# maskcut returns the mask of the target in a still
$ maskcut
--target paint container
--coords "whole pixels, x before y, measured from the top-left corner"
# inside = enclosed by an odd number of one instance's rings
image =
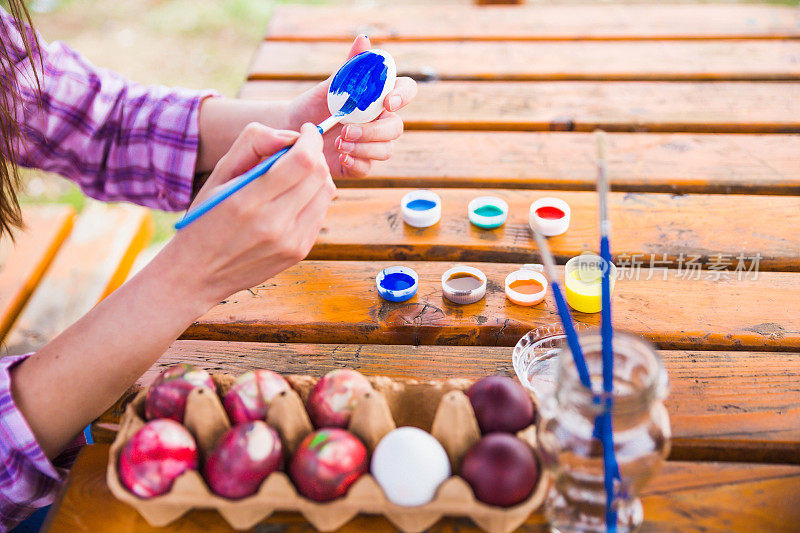
[[[568,303],[574,310],[585,313],[597,313],[601,311],[602,304],[601,295],[601,284],[604,262],[601,257],[595,254],[583,254],[569,260],[565,266],[565,277],[566,299]],[[617,271],[616,266],[611,263],[610,288],[613,293]]]
[[[444,298],[452,302],[458,304],[469,304],[477,302],[484,297],[486,291],[487,279],[484,273],[478,269],[472,267],[459,265],[448,270],[443,274],[441,279]]]
[[[394,302],[403,302],[413,297],[416,293],[418,289],[418,275],[413,269],[403,266],[393,266],[384,269],[376,276],[376,283],[379,295],[386,300]]]
[[[505,292],[508,299],[515,304],[523,306],[533,306],[543,301],[546,295],[548,288],[548,282],[543,273],[543,266],[539,264],[526,264],[521,269],[511,273],[505,278]]]
[[[405,223],[413,227],[422,228],[433,226],[441,219],[441,199],[439,195],[429,190],[415,190],[404,195],[401,201],[401,209],[402,217]]]
[[[529,225],[533,231],[537,231],[547,237],[561,235],[569,229],[571,211],[569,205],[564,201],[558,198],[550,197],[545,197],[534,201],[531,205],[529,215]]]
[[[468,216],[471,223],[478,227],[485,229],[493,229],[503,225],[507,219],[509,208],[507,203],[503,200],[499,198],[491,196],[484,196],[473,199],[468,206]]]

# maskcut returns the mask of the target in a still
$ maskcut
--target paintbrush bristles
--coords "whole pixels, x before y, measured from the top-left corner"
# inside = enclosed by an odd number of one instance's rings
[[[547,277],[552,281],[557,279],[557,274],[555,268],[555,263],[549,248],[549,246],[544,236],[538,231],[533,232],[538,247],[540,251],[541,258]]]
[[[607,177],[606,156],[606,135],[604,131],[598,129],[594,131],[597,147],[597,191],[599,198],[599,206],[600,230],[601,236],[607,236],[610,231],[610,225],[608,217],[607,197],[609,190],[609,186]]]

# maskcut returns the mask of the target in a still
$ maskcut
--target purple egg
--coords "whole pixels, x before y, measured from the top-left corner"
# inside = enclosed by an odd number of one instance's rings
[[[182,423],[184,418],[187,398],[191,391],[200,387],[206,387],[215,392],[216,388],[209,374],[204,370],[189,364],[178,364],[168,368],[157,377],[148,391],[145,403],[145,413],[148,420],[160,418],[166,418]]]

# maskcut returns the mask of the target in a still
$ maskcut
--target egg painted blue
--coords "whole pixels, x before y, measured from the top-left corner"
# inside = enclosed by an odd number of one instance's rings
[[[434,201],[423,199],[417,199],[409,202],[406,207],[412,210],[419,211],[425,211],[433,208],[437,205]]]
[[[351,113],[357,108],[362,111],[366,110],[369,106],[379,98],[384,88],[388,70],[383,56],[371,52],[365,51],[353,57],[342,66],[331,81],[330,91],[334,94],[340,94],[344,93],[348,95],[348,99],[339,111],[338,115],[345,115]]]

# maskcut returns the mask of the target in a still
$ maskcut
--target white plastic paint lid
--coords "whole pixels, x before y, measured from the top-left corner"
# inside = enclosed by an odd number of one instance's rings
[[[526,264],[520,269],[509,274],[505,280],[505,292],[508,299],[517,305],[526,306],[530,306],[535,305],[543,301],[547,293],[548,287],[548,281],[543,272],[543,266],[539,264]],[[520,293],[509,286],[515,282],[523,280],[533,280],[542,286],[542,290],[533,294]]]
[[[482,299],[485,295],[487,284],[487,277],[483,272],[476,268],[462,265],[458,265],[446,271],[442,276],[441,280],[444,297],[451,302],[464,305],[474,303]],[[475,279],[476,283],[475,287],[468,289],[463,289],[453,285],[454,280],[451,278],[458,278],[461,277]]]
[[[560,235],[564,233],[568,230],[570,222],[571,212],[569,205],[564,201],[558,198],[552,197],[545,197],[534,201],[531,205],[529,215],[529,223],[532,230],[537,231],[544,236],[549,237]]]
[[[439,195],[429,190],[415,190],[404,195],[401,200],[401,211],[402,217],[405,223],[413,227],[423,228],[432,226],[440,221],[442,209],[442,202]]]
[[[507,219],[509,208],[507,202],[500,198],[492,196],[483,196],[473,199],[468,206],[468,216],[471,223],[478,227],[485,229],[491,229],[496,228],[504,224]],[[483,211],[491,210],[492,214],[484,214]]]

